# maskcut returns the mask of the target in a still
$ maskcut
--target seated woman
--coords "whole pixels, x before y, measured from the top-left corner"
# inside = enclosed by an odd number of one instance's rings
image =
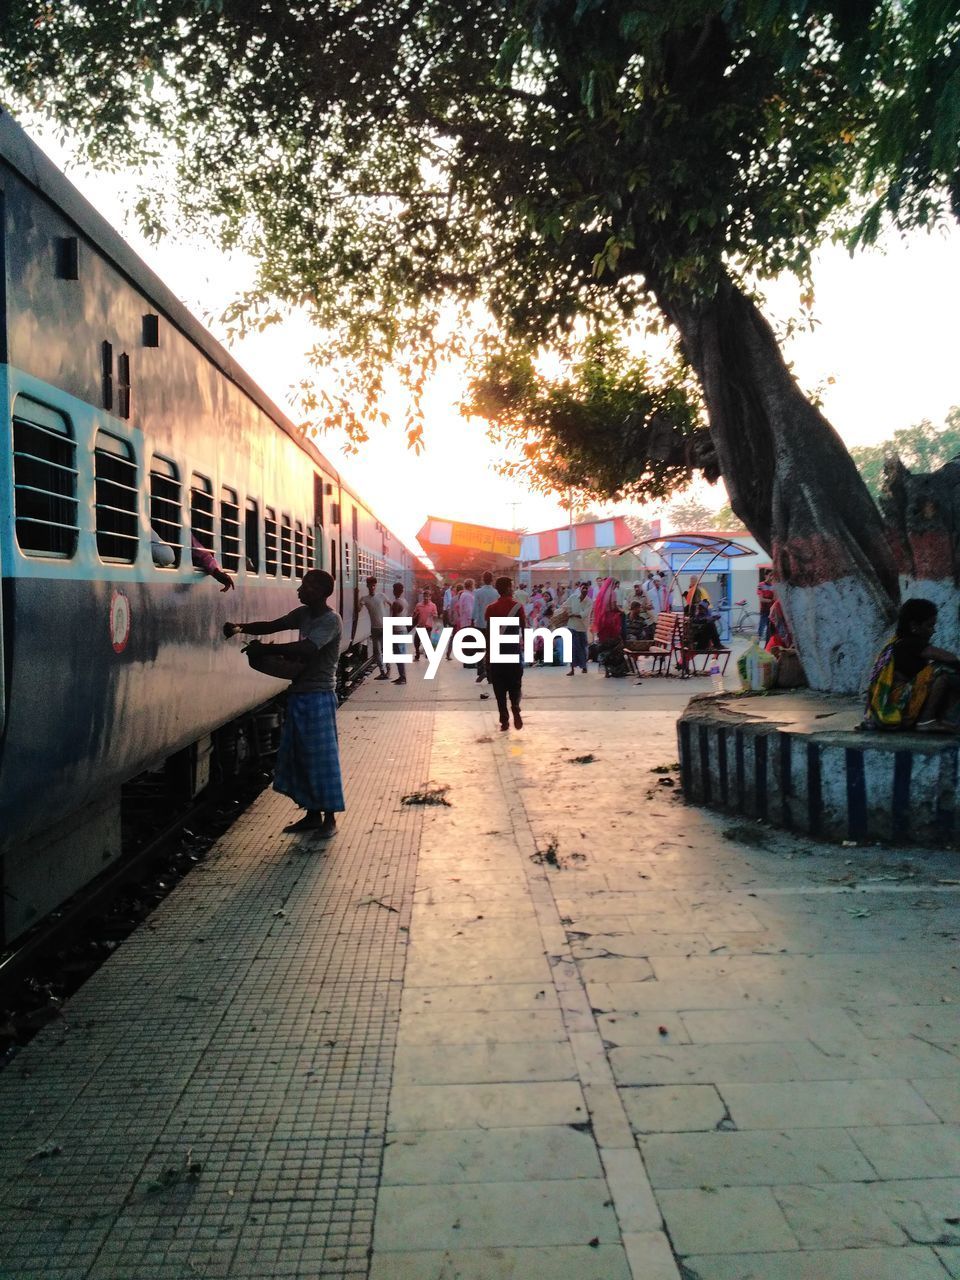
[[[775,598],[769,612],[767,620],[768,630],[768,639],[764,647],[776,657],[782,649],[793,649],[793,639],[779,598]]]
[[[899,614],[895,636],[883,647],[874,664],[868,686],[864,727],[893,730],[915,730],[923,732],[957,732],[957,725],[945,722],[960,702],[960,657],[930,644],[937,617],[937,606],[929,600],[915,598],[904,602]]]

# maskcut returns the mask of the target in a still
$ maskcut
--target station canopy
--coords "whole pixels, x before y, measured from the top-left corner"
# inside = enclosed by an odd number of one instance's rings
[[[697,532],[676,532],[665,535],[645,538],[619,548],[617,554],[631,553],[641,557],[646,549],[662,558],[669,553],[696,555],[705,554],[714,557],[734,558],[757,555],[756,551],[719,533]]]
[[[521,535],[515,531],[429,517],[417,535],[420,543],[438,571],[444,574],[476,575],[488,569],[496,573],[513,569],[519,557],[521,544]]]
[[[611,551],[633,540],[633,533],[625,520],[619,517],[563,526],[532,533],[521,534],[515,531],[429,517],[418,535],[419,541],[437,569],[442,573],[475,576],[488,568],[496,573],[514,571],[518,565],[530,566],[548,562],[546,569],[559,569],[558,559],[563,556],[569,565],[579,552]]]
[[[573,552],[611,551],[631,542],[634,533],[622,517],[612,517],[608,519],[563,526],[523,536],[519,557],[522,563],[538,564],[558,556],[569,557]]]
[[[758,554],[754,549],[718,533],[694,532],[673,533],[639,540],[618,550],[617,555],[631,554],[644,558],[648,550],[656,556],[670,575],[670,590],[676,586],[682,574],[694,574],[697,587],[707,571],[729,572],[731,560]]]

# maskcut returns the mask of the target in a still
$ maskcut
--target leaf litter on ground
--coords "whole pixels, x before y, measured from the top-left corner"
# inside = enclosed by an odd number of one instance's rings
[[[446,794],[450,789],[449,785],[427,786],[402,797],[401,804],[406,805],[433,806],[441,805],[450,807],[450,802],[446,798]]]
[[[566,864],[564,859],[559,857],[559,841],[556,835],[549,837],[546,848],[542,850],[538,848],[534,854],[530,855],[530,860],[537,865],[547,865],[557,869],[562,869]]]

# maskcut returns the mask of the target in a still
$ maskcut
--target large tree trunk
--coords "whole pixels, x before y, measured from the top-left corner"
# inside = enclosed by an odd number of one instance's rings
[[[954,652],[960,652],[960,613],[957,594],[960,583],[960,459],[954,459],[933,473],[911,474],[896,457],[885,465],[880,504],[900,574],[903,596],[931,599],[939,610],[935,644]]]
[[[702,385],[721,471],[735,512],[772,556],[780,595],[812,688],[850,694],[862,689],[870,663],[895,614],[899,593],[897,569],[880,515],[838,434],[801,392],[787,368],[771,328],[752,301],[725,277],[713,299],[694,302],[661,297],[661,304],[679,330],[688,357]]]

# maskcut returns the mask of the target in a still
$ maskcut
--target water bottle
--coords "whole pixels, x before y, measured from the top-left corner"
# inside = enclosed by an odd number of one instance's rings
[[[711,679],[712,687],[713,694],[723,694],[725,690],[723,677],[720,671],[718,663],[714,662],[709,669],[709,675]]]

